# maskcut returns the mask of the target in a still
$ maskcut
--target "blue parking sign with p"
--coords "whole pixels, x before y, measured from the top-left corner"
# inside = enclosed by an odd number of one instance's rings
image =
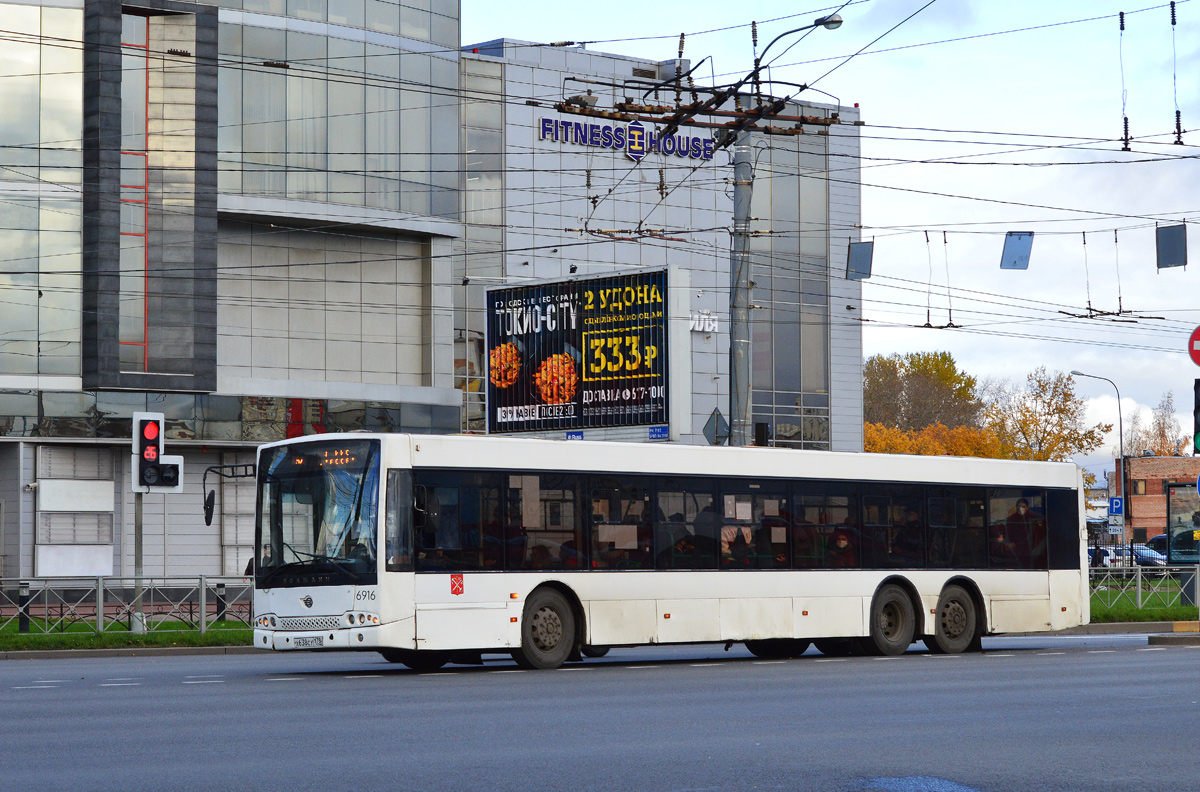
[[[1124,499],[1121,497],[1114,497],[1109,499],[1109,505],[1108,514],[1116,516],[1123,515],[1123,505]]]

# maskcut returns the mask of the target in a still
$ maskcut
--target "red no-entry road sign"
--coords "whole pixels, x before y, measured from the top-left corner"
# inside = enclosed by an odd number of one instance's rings
[[[1188,343],[1188,352],[1191,358],[1196,365],[1200,366],[1200,327],[1197,327],[1191,334]]]

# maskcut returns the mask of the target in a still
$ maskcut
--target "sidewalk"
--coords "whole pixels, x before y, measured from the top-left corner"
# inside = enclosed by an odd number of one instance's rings
[[[241,655],[264,652],[248,645],[243,646],[185,647],[157,647],[110,649],[52,650],[25,650],[0,652],[0,660],[23,660],[81,658],[148,657],[165,657],[195,655]],[[1167,622],[1129,622],[1092,624],[1049,633],[1044,632],[1003,634],[1008,636],[1069,635],[1149,634],[1148,644],[1153,645],[1200,645],[1200,622]]]

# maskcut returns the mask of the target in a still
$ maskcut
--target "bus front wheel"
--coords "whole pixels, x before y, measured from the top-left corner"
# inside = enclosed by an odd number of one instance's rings
[[[534,591],[527,600],[524,608],[521,629],[521,647],[512,651],[512,657],[522,668],[537,669],[552,669],[560,667],[570,656],[576,634],[574,613],[570,605],[561,593],[551,588],[542,588]]]
[[[880,655],[895,656],[903,654],[912,643],[915,633],[915,614],[913,606],[906,592],[900,586],[889,584],[879,589],[872,602],[869,643]]]
[[[977,623],[977,615],[973,600],[968,592],[959,586],[953,585],[946,587],[939,598],[934,623],[934,635],[924,637],[929,650],[935,653],[956,654],[966,651],[974,640]]]
[[[380,650],[381,655],[389,662],[402,664],[417,672],[424,672],[437,670],[446,664],[449,660],[448,652],[432,651],[421,651],[391,648]]]

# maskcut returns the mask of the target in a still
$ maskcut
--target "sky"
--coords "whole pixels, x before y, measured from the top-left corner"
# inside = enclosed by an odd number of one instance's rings
[[[1180,428],[1191,434],[1192,383],[1200,374],[1186,352],[1190,332],[1200,324],[1200,230],[1188,224],[1191,268],[1156,268],[1155,226],[1200,221],[1200,130],[1200,86],[1200,0],[1177,1],[1175,29],[1168,4],[1148,0],[1135,4],[1090,0],[863,0],[828,4],[758,0],[754,4],[615,0],[594,4],[523,0],[518,4],[462,0],[463,45],[501,37],[550,42],[585,40],[587,48],[659,60],[676,57],[680,33],[686,33],[684,58],[712,57],[718,83],[742,76],[753,64],[750,21],[758,21],[759,45],[835,10],[845,19],[841,28],[787,36],[771,50],[773,78],[814,86],[827,94],[806,94],[819,101],[859,105],[862,119],[862,238],[875,241],[873,275],[863,285],[864,355],[948,350],[963,370],[980,378],[1020,383],[1035,367],[1107,376],[1121,391],[1120,413],[1127,427],[1138,408],[1146,421],[1164,393],[1172,390]],[[1106,381],[1079,378],[1076,391],[1087,400],[1087,422],[1119,423],[1115,389]],[[1035,232],[1028,271],[999,269],[1006,231]],[[1110,467],[1116,429],[1103,448],[1077,460],[1096,473]],[[1184,145],[1175,145],[1175,108],[1181,112]],[[1132,139],[1127,153],[1120,140],[1127,115]],[[1126,312],[1118,316],[1086,318],[1091,312]]]

